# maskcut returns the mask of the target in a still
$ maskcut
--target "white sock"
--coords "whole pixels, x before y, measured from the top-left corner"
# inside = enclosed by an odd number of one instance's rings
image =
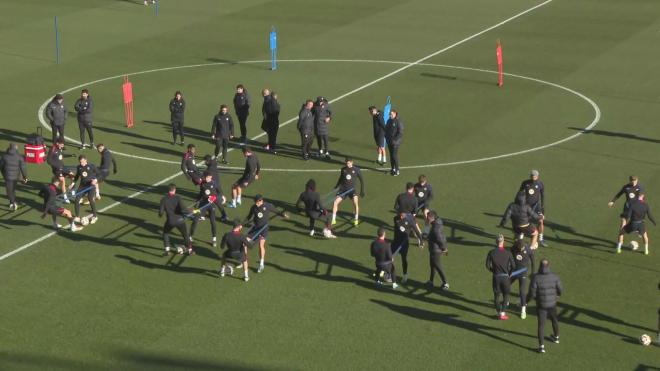
[[[356,212],[355,216],[355,220],[359,220],[358,214]]]
[[[260,266],[263,266],[264,264],[264,259],[260,259]]]
[[[620,249],[622,247],[622,243],[620,242],[618,243],[617,244],[617,249]]]
[[[383,155],[382,160],[382,162],[387,162],[386,157],[387,156]]]
[[[543,233],[539,234],[539,240],[542,241],[543,241],[543,234],[541,234]]]
[[[240,203],[241,203],[241,198],[240,194],[237,198],[237,202]]]
[[[336,219],[336,213],[333,213],[332,218],[333,221],[337,220]]]

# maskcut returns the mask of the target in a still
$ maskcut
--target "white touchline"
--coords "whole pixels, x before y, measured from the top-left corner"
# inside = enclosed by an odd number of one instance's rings
[[[369,87],[383,80],[393,76],[413,66],[421,63],[444,52],[462,44],[524,15],[553,1],[554,0],[546,0],[546,1],[519,13],[460,41],[417,60],[381,77],[351,91],[331,100],[330,103],[333,103]],[[121,204],[123,201],[134,198],[152,189],[181,175],[181,173],[176,173],[154,184],[149,187],[134,193],[123,199],[107,206],[98,212],[104,212]],[[57,234],[56,232],[51,232],[10,252],[0,256],[0,261],[4,260],[24,250]],[[39,121],[43,123],[43,113],[47,104],[46,102],[39,110],[38,117]],[[287,125],[296,120],[295,117],[281,124],[280,127]],[[123,76],[123,75],[110,77],[96,82],[104,81]],[[254,140],[263,136],[267,133],[262,133],[250,139]],[[79,88],[83,86],[78,86],[68,90],[70,91]],[[171,70],[178,68],[172,67]]]

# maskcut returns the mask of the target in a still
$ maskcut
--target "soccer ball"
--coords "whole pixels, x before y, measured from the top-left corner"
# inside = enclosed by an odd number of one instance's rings
[[[177,253],[179,254],[183,254],[184,250],[183,250],[182,246],[177,246]]]
[[[651,337],[647,334],[643,334],[639,337],[639,341],[641,345],[645,346],[649,346],[652,342],[652,341]]]
[[[630,244],[633,250],[637,250],[639,247],[639,243],[636,241],[634,240],[630,242]]]

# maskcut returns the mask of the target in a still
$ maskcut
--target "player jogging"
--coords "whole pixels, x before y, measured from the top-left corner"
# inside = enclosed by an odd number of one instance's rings
[[[486,263],[486,267],[492,274],[492,284],[495,306],[500,320],[509,320],[506,311],[508,306],[510,289],[511,284],[510,280],[510,276],[514,269],[515,265],[514,259],[510,251],[506,250],[504,246],[504,236],[500,233],[496,239],[497,246],[488,253]],[[498,300],[501,293],[503,297],[501,302]]]
[[[229,261],[234,263],[238,266],[242,266],[244,275],[243,278],[245,282],[249,281],[248,261],[247,256],[248,256],[247,249],[249,242],[247,236],[243,235],[241,232],[243,226],[239,219],[235,219],[233,222],[233,227],[232,231],[225,233],[222,238],[221,242],[220,249],[228,249],[222,254],[221,261],[221,265],[218,276],[223,277],[228,273],[230,276],[233,275],[234,267],[227,263]]]
[[[625,216],[625,220],[626,222],[623,228],[621,228],[618,238],[617,248],[616,252],[621,254],[621,248],[624,241],[624,234],[636,232],[643,237],[645,245],[645,255],[649,255],[649,240],[644,221],[646,217],[656,226],[656,222],[651,213],[649,206],[645,201],[645,197],[642,192],[637,198],[631,201]],[[634,245],[633,250],[637,249]]]
[[[347,157],[345,160],[345,165],[340,171],[340,175],[335,188],[338,189],[336,197],[333,204],[332,225],[336,224],[336,217],[339,204],[346,198],[352,199],[355,213],[353,224],[358,226],[359,220],[359,201],[358,196],[355,191],[355,183],[356,177],[360,182],[360,197],[365,197],[364,186],[364,182],[359,168],[353,164],[353,160]]]
[[[392,283],[392,288],[395,289],[398,287],[396,280],[395,270],[390,243],[386,241],[385,236],[386,233],[384,228],[380,227],[377,231],[377,239],[371,243],[370,252],[371,250],[371,255],[375,260],[376,271],[374,276],[376,284],[379,285],[383,283],[381,279],[388,275]]]
[[[409,237],[412,232],[417,238],[418,246],[422,247],[422,235],[418,225],[412,215],[401,210],[393,219],[394,238],[391,245],[394,250],[393,254],[399,254],[401,257],[403,274],[401,283],[406,283],[408,278],[408,264],[407,257],[409,246]]]
[[[316,191],[316,184],[314,179],[309,179],[305,186],[305,191],[300,194],[298,199],[296,202],[296,207],[300,209],[300,204],[304,203],[304,210],[309,219],[310,236],[314,236],[315,232],[314,226],[317,219],[324,223],[323,236],[327,238],[336,238],[336,236],[332,234],[330,219],[327,211],[322,206],[319,194]]]
[[[248,234],[248,238],[251,240],[259,240],[259,267],[257,271],[259,273],[263,272],[264,268],[264,261],[266,249],[266,240],[268,236],[270,212],[273,212],[285,218],[289,217],[285,211],[278,211],[272,204],[265,202],[262,195],[258,194],[254,198],[255,203],[250,209],[244,223],[246,223],[252,220],[253,225]]]
[[[544,215],[545,198],[544,197],[544,184],[539,178],[539,172],[533,169],[530,173],[530,179],[524,180],[519,188],[519,192],[524,192],[526,196],[526,202],[532,209],[536,213],[542,216]],[[541,246],[548,247],[543,237],[544,229],[544,219],[540,219],[538,222],[538,241]]]
[[[180,233],[183,238],[184,244],[187,244],[189,256],[193,254],[192,243],[189,238],[184,216],[187,211],[180,197],[176,193],[176,186],[173,184],[168,184],[168,193],[160,200],[159,217],[166,215],[166,220],[163,227],[163,231],[164,257],[170,254],[170,238],[169,234],[175,227]],[[183,254],[184,250],[180,247],[176,249],[179,254]]]
[[[242,203],[241,202],[242,190],[250,185],[254,181],[259,179],[260,169],[260,164],[257,156],[253,153],[249,147],[245,146],[242,150],[243,154],[246,158],[245,167],[243,174],[232,186],[232,200],[229,206],[231,208],[235,208]]]

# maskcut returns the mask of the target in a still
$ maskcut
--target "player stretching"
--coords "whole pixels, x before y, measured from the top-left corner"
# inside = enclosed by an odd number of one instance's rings
[[[245,146],[242,150],[244,157],[245,155],[246,160],[244,172],[241,178],[234,183],[232,187],[232,200],[229,206],[231,208],[235,208],[242,203],[241,202],[242,190],[250,185],[254,181],[259,179],[260,169],[260,164],[256,154],[253,153],[249,147]]]
[[[233,222],[233,230],[223,235],[221,242],[220,249],[228,248],[223,254],[221,258],[221,266],[219,272],[219,277],[224,277],[228,270],[229,275],[233,275],[234,267],[226,263],[228,260],[233,262],[238,266],[243,266],[244,278],[245,283],[249,281],[247,250],[249,242],[248,238],[244,235],[241,232],[243,226],[239,219],[235,219]]]
[[[364,186],[364,182],[359,168],[353,165],[353,160],[347,157],[345,160],[345,165],[340,171],[340,176],[335,187],[338,191],[333,206],[332,225],[336,224],[336,217],[339,204],[345,199],[348,198],[352,199],[354,207],[354,212],[355,212],[353,224],[358,226],[359,220],[359,201],[358,196],[355,191],[355,178],[359,179],[360,183],[360,197],[365,197]]]
[[[391,245],[385,240],[385,228],[380,227],[377,232],[377,239],[371,243],[371,256],[374,256],[376,269],[375,276],[376,284],[378,285],[382,284],[381,278],[387,274],[392,282],[392,288],[395,289],[398,287],[396,280],[395,270],[393,262],[393,258],[391,250]]]
[[[75,197],[74,205],[76,218],[80,216],[80,203],[82,202],[82,198],[85,194],[92,210],[92,216],[88,223],[93,224],[98,220],[97,210],[95,203],[95,198],[92,192],[96,192],[96,198],[100,198],[97,187],[96,168],[93,164],[88,163],[85,156],[82,154],[79,158],[79,164],[77,167],[76,175],[69,188],[71,191],[80,178],[80,183],[76,191],[71,192]]]
[[[193,219],[190,231],[190,239],[192,240],[196,228],[199,221],[203,221],[206,214],[211,225],[212,239],[212,246],[217,247],[217,237],[216,215],[215,208],[217,207],[221,213],[221,221],[225,223],[228,219],[224,208],[222,205],[227,201],[221,190],[213,181],[213,175],[208,171],[204,173],[204,181],[200,186],[200,190],[197,202],[201,215]]]
[[[385,141],[385,124],[384,120],[383,115],[375,106],[370,106],[369,111],[372,116],[373,128],[373,134],[375,142],[377,147],[378,157],[377,164],[382,165],[387,162],[386,158]]]
[[[192,243],[189,239],[188,233],[185,222],[184,213],[188,211],[184,206],[180,196],[176,195],[176,186],[173,184],[169,184],[168,189],[168,194],[163,197],[160,202],[159,217],[166,213],[166,220],[163,227],[163,242],[165,251],[164,256],[170,255],[170,239],[169,234],[174,227],[179,230],[183,238],[184,244],[187,244],[189,255],[193,254]],[[176,249],[179,254],[183,254],[184,250],[180,247]]]
[[[621,195],[626,195],[626,200],[624,204],[623,210],[621,214],[621,228],[625,227],[626,221],[626,216],[631,202],[636,199],[640,194],[644,192],[642,185],[640,184],[637,176],[631,175],[629,178],[629,183],[625,184],[620,190],[612,199],[608,204],[609,207],[613,207],[615,203]]]
[[[406,283],[408,278],[408,264],[407,257],[409,246],[409,236],[412,231],[417,238],[418,242],[418,246],[422,247],[422,236],[421,231],[415,220],[411,214],[401,211],[393,219],[394,235],[394,239],[391,246],[395,249],[394,254],[400,253],[403,272],[402,283]]]
[[[531,236],[531,248],[534,249],[538,248],[537,240],[538,236],[538,232],[535,227],[530,223],[533,221],[539,221],[543,219],[543,215],[536,213],[526,202],[526,198],[524,192],[518,192],[518,193],[514,202],[509,204],[500,222],[499,227],[504,227],[510,217],[512,223],[512,227],[514,234],[514,239],[523,239],[525,235]]]
[[[544,215],[544,208],[545,204],[544,199],[544,186],[541,180],[539,180],[539,172],[533,169],[530,173],[530,178],[522,182],[519,191],[525,192],[527,204],[531,207],[534,212],[542,216]],[[547,242],[546,244],[543,237],[544,229],[544,219],[540,219],[538,222],[538,241],[542,247],[547,247]]]
[[[264,201],[263,197],[258,193],[255,197],[255,203],[251,208],[245,220],[245,223],[249,222],[252,218],[253,225],[248,234],[248,238],[251,240],[259,239],[259,254],[260,258],[259,263],[258,274],[264,271],[264,262],[266,246],[266,240],[268,235],[270,211],[280,215],[285,218],[289,217],[285,211],[279,211],[271,204]]]
[[[192,143],[187,146],[187,150],[184,154],[181,164],[181,169],[185,177],[190,180],[196,185],[200,185],[202,181],[201,176],[201,172],[197,166],[195,162],[195,158],[196,148]]]
[[[60,188],[60,180],[56,175],[52,179],[51,183],[46,186],[40,191],[39,195],[43,197],[44,202],[43,207],[43,212],[41,216],[42,219],[46,217],[49,213],[51,215],[53,228],[57,230],[62,227],[57,222],[57,216],[65,217],[70,222],[70,230],[73,232],[81,230],[83,228],[75,226],[75,219],[70,211],[58,204],[58,191]]]
[[[649,255],[649,240],[644,221],[646,217],[656,226],[656,222],[651,213],[649,206],[645,201],[645,197],[642,192],[637,198],[631,202],[626,213],[625,218],[626,223],[623,228],[621,228],[618,238],[617,253],[621,253],[621,249],[624,239],[624,234],[636,232],[643,237],[645,245],[645,255]],[[633,250],[637,250],[637,247],[633,246]]]
[[[303,203],[305,207],[305,212],[309,219],[310,236],[314,236],[315,232],[314,227],[316,219],[324,222],[323,236],[327,238],[336,238],[336,236],[332,234],[331,225],[328,214],[321,203],[319,194],[316,191],[316,184],[314,179],[309,179],[305,187],[305,191],[300,194],[298,199],[296,202],[296,207],[300,209],[300,204]]]

